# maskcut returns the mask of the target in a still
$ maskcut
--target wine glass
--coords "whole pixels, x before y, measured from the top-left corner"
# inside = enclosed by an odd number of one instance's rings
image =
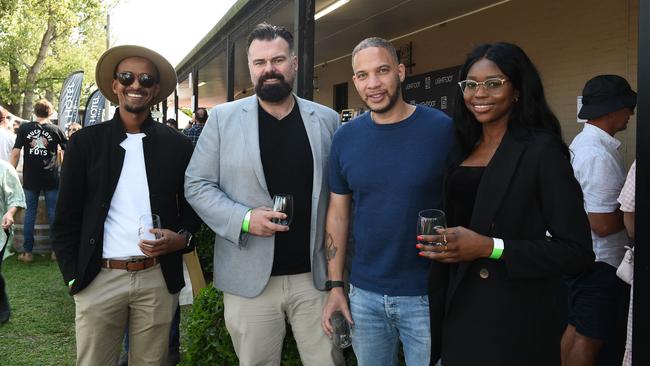
[[[418,218],[417,233],[418,237],[421,235],[438,235],[438,229],[447,229],[445,213],[441,210],[435,209],[426,209],[418,213]],[[444,242],[430,242],[423,240],[418,240],[418,244],[429,245],[442,245],[447,244]]]
[[[146,214],[139,217],[139,227],[138,232],[140,240],[154,240],[162,238],[161,227],[161,222],[160,217],[156,214]],[[152,233],[151,229],[156,229]]]
[[[349,347],[352,343],[351,335],[350,330],[350,326],[341,311],[336,311],[331,314],[330,320],[333,330],[332,341],[337,348],[343,349]]]
[[[284,219],[272,219],[272,223],[273,222],[277,224],[289,226],[292,220],[293,212],[293,196],[289,194],[276,194],[273,198],[273,211],[282,212],[288,216]]]

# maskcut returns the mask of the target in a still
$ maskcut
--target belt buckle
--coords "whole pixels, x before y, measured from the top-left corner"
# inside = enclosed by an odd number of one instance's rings
[[[140,263],[145,263],[143,262],[147,259],[145,258],[131,258],[126,261],[126,269],[128,272],[132,272],[137,271],[144,269],[144,264],[142,268],[132,269],[130,267],[131,264]]]

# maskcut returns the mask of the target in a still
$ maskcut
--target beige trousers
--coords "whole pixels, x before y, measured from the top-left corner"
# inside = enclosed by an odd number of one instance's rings
[[[327,292],[316,290],[311,273],[294,275],[272,276],[263,292],[255,298],[247,298],[224,293],[224,313],[225,321],[241,366],[273,366],[280,365],[283,340],[286,334],[285,321],[289,322],[304,366],[318,366],[343,365],[344,361],[341,353],[324,333],[321,327],[321,314],[327,298]]]
[[[76,324],[77,366],[99,366],[108,365],[113,366],[117,364],[127,322],[129,326],[129,365],[138,366],[143,365],[162,366],[166,359],[171,322],[178,303],[178,294],[169,294],[159,264],[141,271],[131,272],[124,270],[102,268],[90,285],[74,296],[76,308]]]

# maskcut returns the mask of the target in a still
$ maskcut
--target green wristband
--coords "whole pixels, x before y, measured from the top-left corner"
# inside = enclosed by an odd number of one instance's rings
[[[75,279],[73,279],[68,282],[68,287],[72,286],[75,282]]]
[[[488,257],[491,259],[500,259],[503,253],[504,247],[504,241],[501,239],[496,238],[492,238],[493,242],[493,249],[491,255]]]
[[[249,210],[247,211],[242,224],[242,232],[247,233],[249,232],[250,219],[252,210]]]

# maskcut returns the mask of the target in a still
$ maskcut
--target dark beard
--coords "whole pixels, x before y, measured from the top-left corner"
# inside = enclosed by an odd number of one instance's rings
[[[390,98],[388,103],[384,108],[378,109],[373,109],[367,104],[365,106],[373,112],[378,114],[382,114],[387,112],[391,110],[395,105],[401,96],[401,89],[399,85],[399,83],[397,88]]]
[[[142,112],[150,110],[149,109],[149,104],[152,100],[147,100],[144,104],[140,105],[136,104],[129,104],[126,100],[126,95],[127,91],[126,90],[124,91],[125,95],[124,106],[123,106],[125,110],[131,113],[138,114]],[[132,91],[136,91],[148,97],[150,93],[147,93],[144,91],[140,89],[136,90],[132,90]]]
[[[128,104],[125,104],[124,107],[125,110],[131,113],[137,114],[145,111],[149,110],[149,106],[146,105],[136,106]]]
[[[255,88],[255,93],[263,101],[274,103],[284,100],[292,91],[292,85],[286,82],[284,76],[281,74],[273,72],[261,75]],[[278,79],[280,83],[268,85],[264,85],[264,81],[274,78]]]

